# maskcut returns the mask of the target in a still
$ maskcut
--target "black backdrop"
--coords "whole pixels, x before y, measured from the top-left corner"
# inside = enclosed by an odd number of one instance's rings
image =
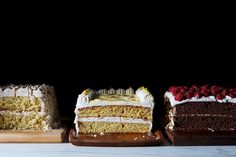
[[[81,20],[80,16],[73,16],[69,13],[57,16],[43,16],[34,14],[31,17],[29,12],[19,14],[9,9],[1,21],[4,26],[1,37],[0,57],[1,63],[0,85],[12,84],[40,84],[44,83],[54,86],[57,94],[60,112],[62,117],[67,117],[73,120],[74,114],[73,112],[78,94],[87,88],[97,89],[104,88],[124,88],[146,86],[151,92],[155,98],[157,108],[163,105],[163,95],[170,85],[214,84],[225,86],[236,86],[235,79],[236,60],[231,52],[236,52],[228,33],[226,29],[214,25],[205,21],[203,25],[188,21],[188,25],[179,20],[175,25],[161,21],[158,23],[154,23],[153,18],[128,18],[108,17],[92,15],[86,20]],[[47,12],[51,15],[53,12]]]

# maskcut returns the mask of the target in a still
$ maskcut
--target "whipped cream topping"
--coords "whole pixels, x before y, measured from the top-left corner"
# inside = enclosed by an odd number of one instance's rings
[[[149,121],[146,121],[142,119],[136,118],[131,118],[115,117],[90,117],[88,118],[81,118],[77,119],[77,121],[86,122],[113,122],[128,123],[138,123],[149,124],[149,125],[153,122]]]
[[[44,87],[46,90],[47,86],[48,85],[34,85],[36,86],[30,85],[25,86],[21,85],[18,86],[12,85],[9,86],[5,87],[0,87],[0,97],[4,97],[25,96],[44,97],[43,96],[43,91]]]
[[[132,87],[126,90],[122,89],[115,90],[112,88],[106,92],[106,90],[92,91],[94,90],[88,89],[83,92],[78,96],[77,103],[76,105],[77,109],[82,108],[96,106],[116,105],[127,105],[138,106],[147,107],[153,109],[154,107],[154,99],[153,97],[147,89],[143,87],[140,87],[140,88],[136,90],[135,95],[132,95],[133,91]],[[99,96],[106,96],[117,97],[117,101],[115,98],[115,101],[110,99],[100,99]],[[89,91],[90,92],[85,92],[85,91]],[[108,94],[103,94],[103,93],[107,93]]]
[[[189,99],[185,99],[181,101],[177,101],[175,100],[175,96],[170,92],[167,91],[164,96],[169,100],[172,107],[176,105],[181,104],[188,102],[214,102],[225,103],[229,102],[232,103],[236,103],[236,98],[231,98],[230,96],[226,95],[226,97],[224,99],[220,100],[216,99],[214,96],[210,96],[206,97],[204,96],[200,98],[193,97]]]
[[[115,117],[97,117],[99,118],[95,117],[83,118],[78,118],[77,114],[74,122],[76,127],[76,131],[79,132],[79,129],[78,122],[110,122],[127,123],[135,123],[133,124],[137,123],[150,125],[149,126],[149,132],[151,131],[152,127],[152,121],[146,121],[142,119],[136,118],[131,118]]]

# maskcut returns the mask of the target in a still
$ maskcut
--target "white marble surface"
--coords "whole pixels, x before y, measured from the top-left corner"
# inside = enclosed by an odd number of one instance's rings
[[[62,144],[0,144],[0,157],[42,157],[114,157],[129,157],[133,156],[138,157],[152,157],[156,156],[169,157],[201,157],[205,156],[210,157],[236,157],[236,146],[167,146],[145,147],[82,147],[74,146],[69,143],[64,143]]]

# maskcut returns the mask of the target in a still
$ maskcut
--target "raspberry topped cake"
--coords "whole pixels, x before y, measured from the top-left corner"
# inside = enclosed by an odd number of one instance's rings
[[[84,133],[82,134],[91,133],[96,133],[100,134],[107,133],[147,133],[151,132],[152,126],[152,116],[154,105],[154,98],[146,88],[140,87],[135,91],[131,88],[125,90],[120,88],[116,90],[112,88],[108,90],[102,89],[97,91],[89,89],[85,90],[79,95],[76,106],[75,111],[76,116],[75,119],[75,124],[77,133]]]
[[[168,91],[164,95],[165,102],[168,112],[169,123],[166,127],[171,130],[199,130],[222,131],[235,131],[236,127],[236,88],[228,88],[217,86],[211,86],[207,85],[201,86],[194,85],[190,87],[182,86],[176,86],[170,87]]]

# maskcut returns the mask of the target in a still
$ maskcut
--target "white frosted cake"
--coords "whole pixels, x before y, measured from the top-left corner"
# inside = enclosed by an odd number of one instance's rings
[[[59,117],[57,105],[55,92],[53,87],[46,85],[18,85],[20,86],[13,85],[9,85],[11,86],[0,87],[0,129],[3,130],[46,130],[55,128],[58,124],[58,119]]]
[[[118,89],[116,90],[112,89],[106,90],[107,89],[102,89],[98,91],[88,89],[82,92],[78,97],[76,106],[75,111],[75,124],[77,133],[140,133],[147,133],[151,132],[152,126],[152,116],[154,105],[154,98],[146,88],[141,87],[135,91],[131,88],[126,90],[122,89]]]

